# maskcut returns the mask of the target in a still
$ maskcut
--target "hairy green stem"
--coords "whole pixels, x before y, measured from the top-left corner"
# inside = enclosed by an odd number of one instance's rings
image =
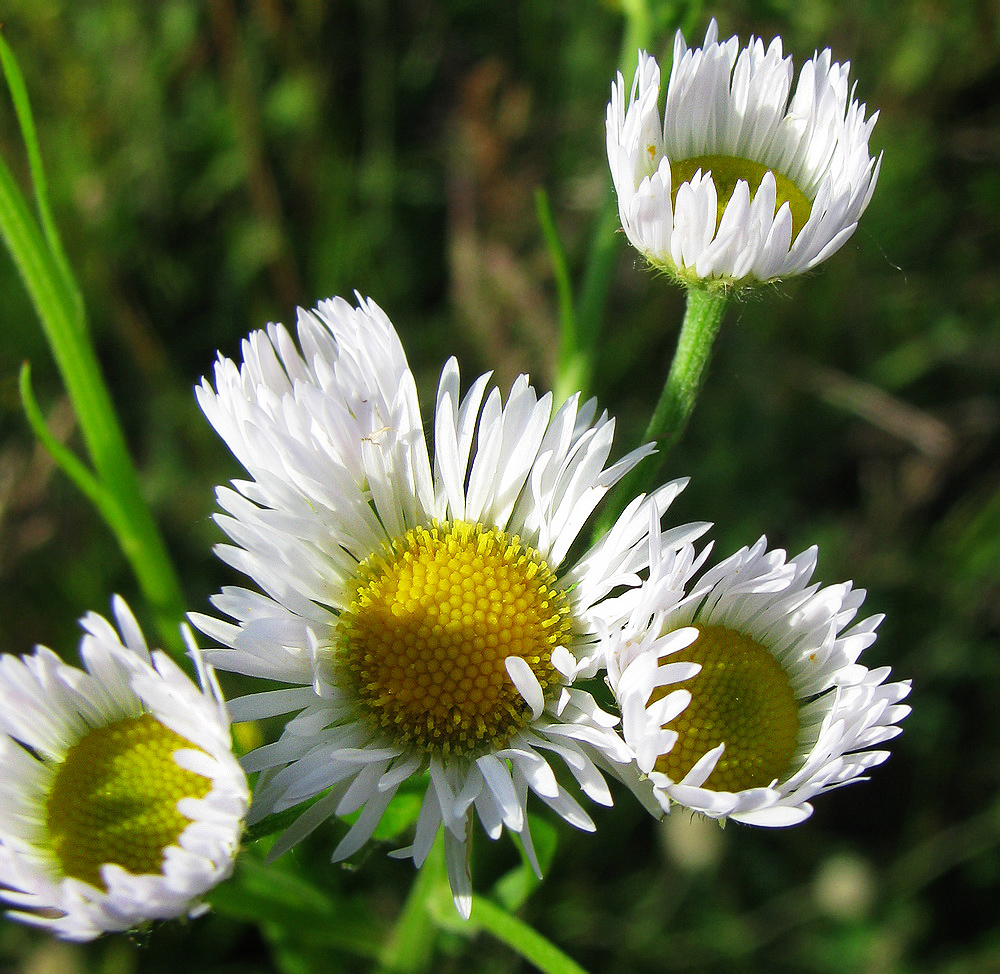
[[[645,458],[625,476],[613,490],[599,523],[598,536],[605,533],[632,499],[641,493],[647,493],[655,486],[667,455],[680,438],[687,424],[704,381],[715,340],[729,301],[725,292],[692,287],[687,293],[687,305],[673,360],[659,399],[645,431],[642,442],[655,444],[657,452]]]

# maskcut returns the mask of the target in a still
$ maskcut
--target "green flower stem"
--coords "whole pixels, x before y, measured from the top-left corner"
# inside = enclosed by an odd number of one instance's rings
[[[442,836],[438,836],[413,885],[393,934],[380,957],[379,974],[420,974],[432,968],[437,932],[443,931],[469,938],[482,931],[501,941],[544,974],[588,974],[585,970],[530,926],[484,896],[475,895],[470,920],[463,920],[455,909],[446,871]]]
[[[627,80],[635,70],[637,62],[637,53],[639,49],[648,49],[652,32],[652,19],[648,0],[623,0],[621,8],[626,20],[623,41],[621,63],[623,67],[623,75]]]
[[[618,217],[617,206],[610,190],[604,208],[597,214],[578,301],[574,300],[566,255],[556,228],[547,194],[541,189],[536,194],[536,212],[552,261],[558,301],[560,324],[560,345],[553,391],[555,403],[561,403],[578,391],[586,398],[592,381],[600,329],[616,258]]]
[[[552,260],[554,279],[556,287],[560,324],[560,343],[554,392],[555,402],[560,403],[581,387],[589,370],[585,351],[581,347],[578,325],[578,319],[574,303],[567,258],[555,224],[548,195],[544,189],[538,188],[535,194],[536,215]]]
[[[687,293],[687,306],[672,364],[659,399],[642,439],[642,443],[655,442],[657,452],[641,461],[614,489],[599,523],[598,536],[605,533],[632,499],[641,493],[647,493],[655,486],[667,455],[684,431],[704,381],[714,342],[729,302],[727,294],[721,290],[690,288]]]
[[[545,974],[588,974],[585,970],[530,926],[486,899],[481,897],[474,900],[472,914],[469,923],[474,924],[509,946]]]
[[[585,970],[555,945],[523,921],[506,911],[494,902],[482,896],[476,896],[473,900],[472,914],[469,920],[462,920],[456,912],[450,895],[430,896],[427,901],[427,908],[435,924],[442,929],[468,937],[483,931],[506,945],[544,974],[588,974]]]
[[[117,415],[101,373],[89,335],[78,290],[64,256],[50,216],[35,134],[22,77],[10,49],[0,36],[0,56],[26,142],[42,227],[32,214],[7,165],[0,159],[0,231],[35,307],[70,398],[93,466],[94,477],[87,479],[83,465],[64,465],[65,457],[57,451],[54,458],[83,489],[93,501],[95,492],[105,495],[97,507],[115,535],[157,617],[164,646],[180,657],[185,650],[178,627],[184,616],[184,601],[179,582],[141,488]],[[30,399],[30,386],[25,375],[21,386]],[[38,428],[37,408],[32,423]]]

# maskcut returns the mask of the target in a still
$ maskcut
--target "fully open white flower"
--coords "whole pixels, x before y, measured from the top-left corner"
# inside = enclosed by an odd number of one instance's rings
[[[737,36],[719,44],[715,20],[711,21],[702,48],[690,50],[678,31],[663,117],[659,109],[660,71],[655,59],[641,51],[630,97],[619,72],[607,111],[607,149],[622,225],[630,241],[654,266],[689,284],[728,286],[767,282],[804,272],[836,252],[852,234],[873,193],[881,161],[872,159],[867,144],[878,113],[865,119],[866,106],[857,102],[848,83],[850,63],[835,63],[828,49],[805,62],[793,94],[793,60],[783,56],[781,38],[775,38],[767,48],[755,37],[741,50]]]
[[[0,670],[0,897],[16,908],[7,914],[71,940],[89,940],[104,932],[126,930],[153,919],[165,919],[200,910],[197,898],[231,874],[249,800],[246,778],[231,750],[228,715],[210,670],[198,663],[206,690],[200,691],[164,653],[148,651],[143,635],[125,603],[117,598],[112,605],[120,634],[102,617],[91,613],[81,621],[86,633],[79,648],[85,671],[68,665],[43,646],[25,658],[3,657]]]
[[[614,422],[574,397],[555,410],[550,395],[538,396],[523,375],[515,381],[505,404],[484,374],[462,399],[456,361],[442,370],[435,409],[433,465],[428,452],[415,384],[398,337],[385,314],[369,299],[355,308],[339,297],[298,315],[298,345],[281,325],[249,335],[240,365],[220,357],[213,387],[204,381],[197,394],[207,416],[253,478],[218,491],[221,526],[234,543],[218,553],[263,589],[226,588],[212,603],[234,623],[198,616],[198,627],[225,646],[208,657],[223,668],[292,685],[232,701],[232,713],[240,720],[295,713],[278,740],[248,755],[245,768],[263,771],[250,813],[253,821],[322,795],[275,844],[273,855],[287,849],[332,815],[361,813],[333,854],[346,859],[367,841],[402,783],[430,771],[413,844],[400,852],[421,865],[443,826],[449,875],[459,911],[470,910],[469,843],[474,812],[492,839],[506,826],[532,851],[525,806],[529,790],[574,826],[591,830],[592,820],[551,770],[552,756],[563,762],[587,798],[608,805],[611,797],[597,765],[629,760],[611,717],[573,682],[597,669],[600,633],[622,625],[621,588],[636,585],[648,558],[647,536],[682,485],[678,481],[632,504],[602,541],[577,560],[567,557],[588,516],[607,490],[647,452],[645,447],[608,466]],[[703,524],[665,533],[666,547],[701,534]]]
[[[810,816],[813,796],[855,780],[889,756],[874,747],[896,736],[910,707],[899,703],[909,692],[909,682],[887,682],[889,667],[870,670],[858,662],[861,652],[873,643],[881,615],[851,625],[866,595],[848,583],[823,587],[810,582],[818,554],[812,548],[787,562],[783,550],[767,551],[764,538],[695,579],[707,552],[696,558],[691,547],[669,553],[654,563],[629,623],[611,638],[607,674],[623,712],[623,734],[665,811],[675,802],[706,815],[762,826],[788,826]]]

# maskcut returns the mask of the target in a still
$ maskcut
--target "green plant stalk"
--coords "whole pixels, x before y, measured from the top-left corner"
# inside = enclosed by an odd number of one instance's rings
[[[44,237],[7,165],[0,159],[0,231],[31,297],[75,412],[96,475],[90,487],[108,495],[104,502],[96,504],[118,541],[156,615],[164,646],[180,658],[185,651],[178,624],[184,619],[184,601],[181,588],[164,543],[140,488],[140,483],[90,339],[78,291],[59,244],[53,248],[52,239],[58,240],[48,211],[44,183],[35,185],[45,228]],[[28,142],[34,176],[40,165],[33,127],[23,121],[31,118],[20,73],[6,44],[0,36],[0,50],[4,72],[16,101],[23,134]],[[70,470],[66,471],[79,484],[81,479]]]
[[[623,39],[622,55],[620,62],[623,66],[623,74],[627,79],[635,70],[639,49],[648,49],[652,28],[652,20],[648,0],[623,0],[622,9],[625,19],[625,33]]]
[[[617,205],[608,179],[608,198],[597,216],[577,305],[577,342],[571,354],[566,355],[560,376],[567,395],[578,390],[584,399],[590,394],[596,360],[598,355],[598,343],[618,251],[618,235],[619,221]]]
[[[538,188],[535,194],[536,215],[551,258],[557,295],[560,324],[560,343],[556,374],[553,390],[555,401],[558,405],[583,386],[586,364],[580,346],[576,311],[574,305],[572,287],[566,255],[555,224],[548,195],[544,189]]]
[[[588,397],[599,352],[598,343],[618,248],[618,210],[608,175],[605,204],[595,217],[582,282],[575,303],[566,255],[557,231],[547,196],[542,190],[536,196],[536,212],[552,262],[558,300],[560,324],[560,343],[556,374],[553,386],[555,402],[559,404],[575,392],[580,392],[583,398]],[[625,26],[619,62],[626,76],[634,72],[639,49],[648,47],[651,23],[647,0],[628,0],[622,4]]]
[[[521,956],[546,974],[588,974],[585,970],[530,926],[481,896],[474,901],[470,922],[512,948]]]
[[[55,437],[49,429],[42,411],[35,398],[31,383],[29,362],[24,362],[19,377],[19,387],[23,409],[35,435],[63,471],[95,507],[109,525],[113,525],[116,534],[128,523],[112,494],[108,493],[84,462],[71,450]]]
[[[440,895],[428,897],[427,908],[435,924],[445,930],[469,937],[481,931],[489,934],[509,947],[544,974],[588,974],[585,970],[550,941],[540,934],[529,925],[487,898],[480,896],[474,897],[471,917],[467,920],[462,920],[455,911],[451,897],[444,886]]]
[[[648,493],[656,483],[670,449],[677,443],[686,427],[705,379],[715,340],[730,299],[724,291],[704,288],[690,288],[687,293],[687,304],[673,360],[666,380],[641,442],[655,444],[657,452],[645,458],[630,471],[614,489],[599,522],[597,537],[605,533],[632,499],[642,493]]]
[[[471,917],[465,921],[456,912],[445,865],[443,840],[439,834],[414,883],[393,934],[380,956],[379,974],[421,974],[433,966],[436,931],[445,931],[469,938],[481,931],[488,933],[508,946],[544,974],[586,974],[585,970],[529,925],[484,896],[474,897]]]

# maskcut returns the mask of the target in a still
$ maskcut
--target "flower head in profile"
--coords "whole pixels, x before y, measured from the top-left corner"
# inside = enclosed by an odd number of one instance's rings
[[[808,818],[815,795],[856,780],[889,756],[877,746],[896,736],[909,707],[900,703],[909,693],[909,682],[888,682],[889,667],[870,670],[857,660],[874,641],[880,615],[852,624],[866,594],[849,583],[821,587],[811,581],[818,553],[813,548],[787,561],[783,550],[768,551],[764,538],[697,577],[706,553],[696,558],[691,547],[669,552],[654,563],[632,619],[610,642],[609,681],[623,711],[623,734],[665,811],[675,803],[706,815],[762,826],[789,826]]]
[[[246,778],[231,750],[228,716],[210,670],[202,666],[202,691],[162,652],[150,653],[137,623],[123,600],[112,603],[119,631],[95,613],[85,617],[80,653],[85,669],[70,667],[44,646],[25,658],[3,657],[0,668],[0,897],[13,907],[8,916],[46,928],[66,940],[91,940],[104,932],[127,930],[154,919],[166,919],[199,911],[199,897],[231,874],[249,800]]]
[[[579,558],[569,553],[591,511],[611,486],[647,452],[645,447],[608,466],[614,422],[574,397],[557,408],[520,376],[505,401],[483,374],[461,398],[458,365],[451,359],[441,373],[433,421],[433,460],[428,450],[415,384],[396,332],[383,312],[369,299],[353,307],[339,297],[298,315],[297,343],[281,325],[253,333],[243,345],[243,364],[219,357],[214,388],[206,380],[197,392],[204,411],[251,476],[219,490],[220,524],[233,542],[218,552],[263,590],[229,587],[212,601],[232,622],[200,616],[196,624],[224,646],[208,657],[219,667],[288,684],[231,702],[237,720],[293,713],[279,739],[246,756],[245,767],[262,772],[250,814],[253,821],[321,795],[274,845],[272,855],[289,848],[330,816],[360,813],[334,852],[334,859],[348,858],[370,838],[388,805],[403,783],[429,773],[412,845],[399,852],[421,865],[442,829],[449,875],[458,909],[467,916],[471,907],[469,844],[475,817],[491,839],[510,829],[533,857],[526,807],[529,791],[579,829],[594,826],[573,792],[605,805],[612,800],[599,766],[629,761],[612,717],[574,682],[600,664],[599,634],[622,625],[621,591],[637,584],[646,564],[649,534],[682,484],[676,482],[632,503],[606,537]],[[694,525],[663,533],[666,546],[696,537],[705,526]],[[555,762],[566,767],[579,788],[568,788],[553,772]]]
[[[663,116],[659,108],[660,70],[654,58],[641,51],[630,96],[619,72],[607,111],[607,149],[622,225],[630,241],[654,267],[691,286],[736,287],[773,281],[810,270],[838,250],[852,234],[873,193],[881,160],[872,159],[867,144],[878,114],[865,118],[866,105],[857,103],[849,86],[849,63],[835,63],[828,49],[804,63],[793,93],[793,60],[783,55],[781,38],[775,38],[767,48],[755,37],[741,50],[737,36],[719,44],[715,20],[711,21],[702,48],[690,50],[678,31]]]

